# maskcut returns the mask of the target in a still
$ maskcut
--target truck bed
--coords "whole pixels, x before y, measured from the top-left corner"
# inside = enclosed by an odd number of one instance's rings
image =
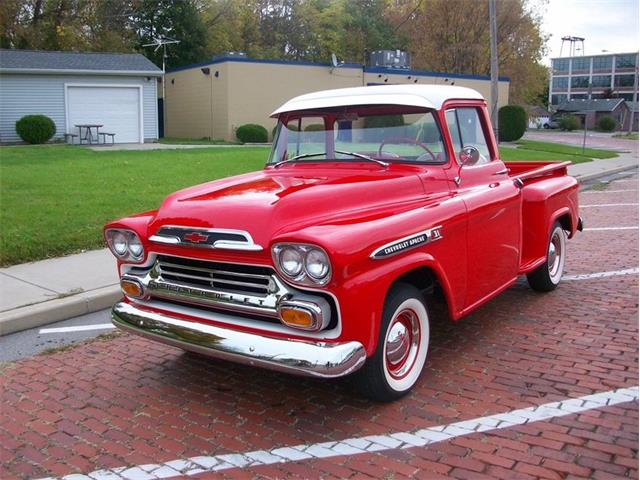
[[[519,179],[525,183],[528,183],[535,179],[543,177],[561,177],[567,175],[567,167],[572,163],[567,161],[510,161],[505,163],[509,170],[509,176],[515,179]]]

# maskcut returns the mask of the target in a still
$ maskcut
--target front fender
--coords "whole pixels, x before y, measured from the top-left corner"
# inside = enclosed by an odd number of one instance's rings
[[[453,293],[450,280],[443,267],[433,255],[428,252],[418,250],[384,260],[372,260],[371,268],[362,271],[357,275],[351,277],[336,289],[336,293],[340,299],[343,322],[343,338],[357,340],[364,345],[368,356],[372,355],[376,348],[378,340],[378,334],[387,293],[394,282],[403,275],[417,268],[425,267],[431,270],[441,287],[447,302],[451,318],[457,318],[455,306],[460,302]]]

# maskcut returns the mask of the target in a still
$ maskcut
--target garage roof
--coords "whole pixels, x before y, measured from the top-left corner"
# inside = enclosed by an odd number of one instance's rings
[[[140,53],[110,53],[50,51],[7,49],[0,49],[0,72],[15,73],[71,73],[119,75],[132,75],[161,76],[163,71]]]
[[[401,105],[421,107],[431,109],[439,109],[445,101],[455,99],[466,99],[483,100],[483,96],[475,90],[465,87],[437,85],[384,85],[380,86],[355,87],[320,91],[302,95],[290,100],[273,112],[271,116],[276,116],[282,113],[303,110],[359,105]]]

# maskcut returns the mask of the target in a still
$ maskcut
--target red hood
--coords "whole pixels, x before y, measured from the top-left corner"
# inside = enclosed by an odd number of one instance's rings
[[[335,219],[348,212],[352,216],[359,212],[365,213],[391,208],[399,203],[414,200],[424,194],[423,186],[417,174],[419,170],[415,167],[404,165],[392,165],[385,170],[366,164],[338,164],[319,165],[296,164],[278,169],[269,168],[262,171],[218,180],[175,192],[165,199],[149,227],[149,235],[154,234],[161,225],[173,225],[244,230],[250,233],[255,242],[264,246],[276,235]]]

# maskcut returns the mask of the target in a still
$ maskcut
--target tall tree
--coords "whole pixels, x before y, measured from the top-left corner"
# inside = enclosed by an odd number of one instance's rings
[[[167,48],[166,64],[168,68],[175,67],[203,60],[208,55],[206,37],[206,29],[199,6],[194,0],[137,0],[131,18],[134,29],[137,35],[139,49],[145,44],[152,43],[154,37],[169,37],[180,41],[180,43]],[[156,50],[151,49],[145,50],[145,54],[158,65],[162,65],[163,48]]]

